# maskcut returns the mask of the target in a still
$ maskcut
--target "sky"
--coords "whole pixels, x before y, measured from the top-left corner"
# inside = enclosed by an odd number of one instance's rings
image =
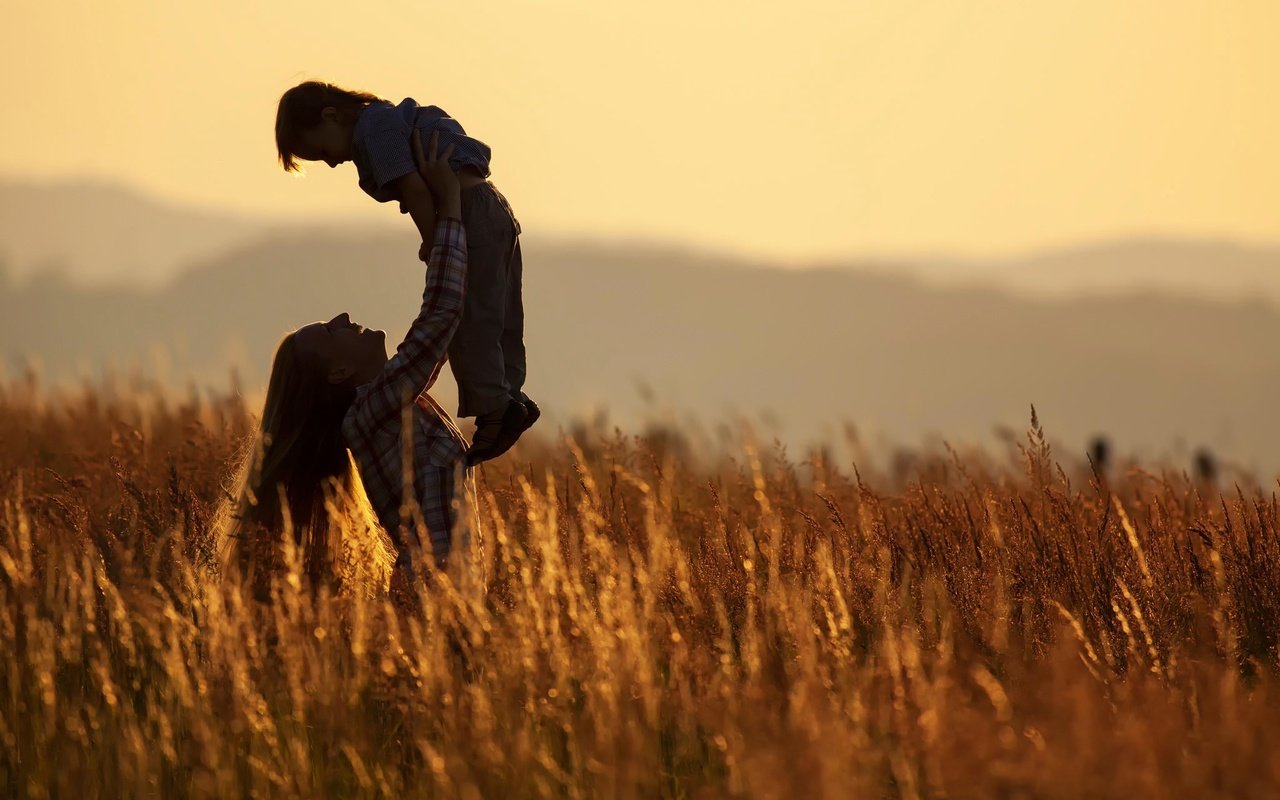
[[[222,0],[218,3],[8,0],[0,33],[0,179],[113,179],[180,202],[270,217],[370,220],[395,216],[358,191],[353,167],[313,166],[304,178],[286,175],[276,163],[272,128],[279,93],[300,80],[317,79],[441,106],[494,149],[494,181],[511,200],[527,234],[658,239],[787,263],[854,256],[944,254],[983,257],[1130,236],[1214,237],[1253,242],[1280,242],[1280,3],[1273,0],[792,0],[764,3],[742,0],[371,2]]]

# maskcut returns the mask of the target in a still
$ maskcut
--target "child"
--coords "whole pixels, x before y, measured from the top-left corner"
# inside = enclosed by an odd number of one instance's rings
[[[417,171],[410,147],[411,132],[436,133],[441,147],[453,147],[449,163],[457,172],[462,191],[462,217],[470,256],[463,319],[448,348],[449,361],[459,389],[459,417],[475,416],[476,430],[466,458],[469,466],[504,454],[540,415],[539,407],[522,392],[526,372],[521,285],[520,227],[503,195],[488,181],[490,150],[483,142],[467,136],[461,125],[436,106],[421,106],[409,97],[396,106],[369,93],[346,90],[330,84],[310,81],[289,89],[280,99],[276,122],[276,143],[285,171],[297,171],[299,160],[323,161],[333,167],[352,160],[357,168],[360,188],[380,202],[399,201],[402,213],[410,214],[423,240],[420,259],[430,253],[437,218],[433,197]]]

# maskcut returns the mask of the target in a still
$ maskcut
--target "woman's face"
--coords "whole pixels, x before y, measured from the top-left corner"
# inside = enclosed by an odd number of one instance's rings
[[[377,376],[387,361],[384,331],[365,328],[352,322],[345,312],[326,322],[316,322],[299,328],[294,334],[297,347],[301,356],[320,366],[330,383],[351,383],[358,385],[367,382]]]

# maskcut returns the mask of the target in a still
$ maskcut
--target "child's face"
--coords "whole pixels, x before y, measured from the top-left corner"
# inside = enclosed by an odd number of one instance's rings
[[[353,125],[344,121],[336,108],[324,108],[321,121],[316,125],[301,132],[298,147],[295,154],[299,159],[309,161],[323,161],[332,168],[351,159],[352,151]]]

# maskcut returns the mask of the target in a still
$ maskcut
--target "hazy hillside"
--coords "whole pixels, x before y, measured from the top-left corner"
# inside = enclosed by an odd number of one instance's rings
[[[194,263],[219,257],[231,250],[282,230],[297,230],[297,225],[284,219],[251,218],[180,206],[118,185],[90,182],[31,184],[0,180],[0,267],[21,278],[59,271],[76,281],[97,285],[153,286],[181,274]],[[1263,297],[1280,308],[1280,246],[1252,247],[1223,241],[1142,239],[1087,245],[1006,259],[964,260],[941,257],[864,260],[852,259],[823,267],[881,275],[912,276],[936,286],[991,286],[1032,297],[1095,294],[1154,290],[1204,299],[1231,300]],[[362,236],[367,227],[330,227],[330,231]],[[396,230],[397,218],[389,214],[385,229]],[[543,232],[532,230],[530,241],[544,241]],[[609,252],[607,261],[620,256]],[[653,260],[647,252],[640,259]]]
[[[1158,288],[1162,291],[1197,297],[1232,300],[1263,297],[1280,307],[1280,248],[1247,246],[1225,241],[1175,241],[1150,239],[1059,250],[998,264],[991,277],[992,282],[1016,290],[1046,295],[1062,294],[1131,292]]]
[[[1263,300],[1280,309],[1280,246],[1245,245],[1227,241],[1152,238],[1120,240],[1056,249],[1009,258],[987,260],[931,258],[824,263],[824,268],[862,271],[880,275],[909,275],[930,286],[945,288],[964,287],[992,287],[1021,296],[1040,299],[1156,292],[1213,301]]]
[[[43,184],[0,182],[0,261],[11,274],[22,276],[58,270],[79,281],[149,284],[173,277],[186,264],[196,259],[212,257],[248,240],[270,227],[265,221],[192,209],[164,202],[113,184],[80,181]]]
[[[988,289],[927,289],[901,278],[837,271],[791,272],[749,268],[667,252],[618,252],[605,247],[552,248],[531,243],[525,256],[531,393],[561,417],[606,405],[617,419],[643,411],[641,384],[651,387],[661,407],[693,411],[713,421],[729,410],[772,412],[788,440],[838,433],[841,419],[907,442],[931,432],[989,440],[994,423],[1024,427],[1029,404],[1035,402],[1052,433],[1076,443],[1097,431],[1111,431],[1121,447],[1164,451],[1176,445],[1206,444],[1270,468],[1280,466],[1280,428],[1274,424],[1274,402],[1280,383],[1275,343],[1280,340],[1280,312],[1261,302],[1229,304],[1154,296],[1046,302],[1017,299]],[[224,386],[230,363],[238,364],[251,384],[263,379],[275,341],[289,328],[345,310],[360,322],[386,328],[394,345],[418,307],[422,276],[411,237],[381,236],[359,239],[312,232],[270,239],[205,262],[159,291],[76,289],[60,278],[7,286],[0,290],[0,338],[10,365],[25,355],[38,355],[52,375],[111,362],[152,364],[158,348],[169,354],[176,376],[190,374]]]
[[[214,258],[253,241],[300,227],[288,217],[254,217],[176,204],[117,184],[82,180],[33,184],[0,179],[0,270],[20,279],[60,274],[81,285],[155,286],[175,278],[195,263]],[[351,234],[370,230],[368,224],[348,224]]]

